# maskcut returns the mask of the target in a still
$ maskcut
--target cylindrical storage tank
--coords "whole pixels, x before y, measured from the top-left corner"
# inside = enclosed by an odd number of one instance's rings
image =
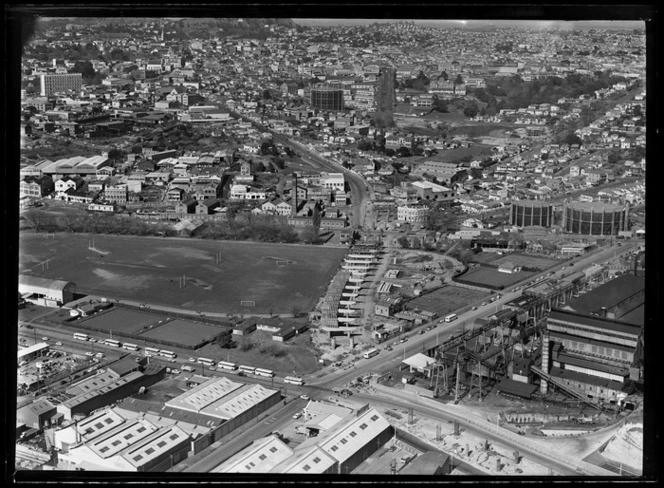
[[[323,110],[340,111],[344,109],[344,105],[343,88],[337,85],[319,83],[312,86],[310,92],[310,100],[312,107]]]
[[[551,202],[534,200],[525,200],[523,201],[512,202],[510,213],[510,224],[519,227],[535,226],[550,227],[553,223],[553,205]]]
[[[567,202],[564,207],[563,212],[563,225],[564,231],[575,234],[600,236],[617,235],[620,231],[624,231],[628,229],[628,219],[629,207],[600,202]]]

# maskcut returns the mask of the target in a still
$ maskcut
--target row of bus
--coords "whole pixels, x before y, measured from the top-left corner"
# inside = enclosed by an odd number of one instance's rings
[[[237,371],[246,374],[272,378],[276,374],[271,370],[243,365],[238,365],[234,363],[223,361],[216,362],[208,358],[200,357],[196,359],[197,363],[208,367],[212,367],[216,366],[217,368],[229,371]],[[145,347],[144,352],[146,356],[153,356],[163,357],[169,359],[175,359],[178,355],[172,351],[150,347]],[[133,351],[139,351],[139,346],[129,343],[122,343],[116,340],[106,339],[103,344],[113,347],[122,348]],[[284,382],[301,386],[305,383],[302,378],[291,376],[284,377]],[[74,339],[87,341],[91,339],[87,334],[79,333],[74,333]]]
[[[141,348],[138,345],[130,343],[123,343],[117,340],[109,339],[98,341],[107,346],[118,348],[121,348],[132,351],[137,351]],[[92,340],[97,341],[93,339],[86,334],[82,333],[74,333],[73,336],[76,340],[88,341]]]
[[[216,363],[211,359],[198,357],[196,361],[200,364],[210,367],[216,366],[219,370],[234,371],[240,373],[272,378],[276,375],[272,370],[243,365],[238,365],[235,363],[224,361],[220,361]],[[304,381],[301,377],[288,376],[284,378],[284,382],[297,385],[304,385]]]

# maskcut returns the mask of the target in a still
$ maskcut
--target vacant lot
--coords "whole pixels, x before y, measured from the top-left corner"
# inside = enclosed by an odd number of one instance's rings
[[[446,286],[432,292],[414,299],[408,302],[408,308],[416,308],[420,310],[434,312],[440,317],[448,314],[468,304],[489,295],[480,291],[454,286]]]
[[[89,294],[184,308],[206,312],[245,313],[290,313],[295,307],[304,312],[311,310],[333,276],[347,250],[296,245],[271,244],[265,243],[154,238],[146,237],[56,233],[55,239],[46,239],[41,235],[26,232],[21,234],[19,248],[19,273],[74,282],[78,293]],[[88,249],[93,239],[95,250]]]

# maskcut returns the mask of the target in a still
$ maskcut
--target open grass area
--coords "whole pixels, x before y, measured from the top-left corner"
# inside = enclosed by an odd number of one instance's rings
[[[563,261],[561,260],[539,256],[521,254],[512,254],[505,256],[501,256],[500,259],[495,260],[492,264],[500,266],[502,264],[506,262],[511,262],[518,266],[532,268],[536,268],[540,270],[545,270],[558,264]]]
[[[483,267],[479,266],[470,270],[458,278],[460,281],[474,286],[494,288],[498,289],[508,287],[520,281],[527,279],[536,274],[533,272],[527,272],[521,271],[517,273],[503,273],[498,271],[497,268]]]
[[[135,335],[140,333],[144,329],[157,327],[162,323],[165,318],[159,315],[130,309],[113,307],[112,309],[88,318],[82,318],[74,323],[83,330],[87,329]]]
[[[487,293],[456,286],[445,286],[445,287],[435,290],[412,300],[407,304],[408,308],[415,308],[436,313],[440,318],[468,304],[489,295]]]
[[[304,312],[310,311],[326,289],[347,250],[297,245],[128,236],[74,234],[57,233],[52,240],[28,231],[20,234],[19,257],[19,273],[75,282],[77,293],[88,294],[206,312],[241,313],[291,313],[294,307]],[[88,248],[93,238],[96,251]],[[285,266],[276,265],[285,261],[289,263]],[[48,265],[41,264],[48,260]]]
[[[160,325],[143,332],[140,336],[149,339],[156,339],[182,345],[186,347],[194,347],[199,344],[212,339],[223,331],[226,328],[217,327],[203,323],[180,319],[168,320]]]

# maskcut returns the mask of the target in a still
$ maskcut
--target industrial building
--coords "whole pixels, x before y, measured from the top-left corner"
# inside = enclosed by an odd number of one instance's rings
[[[357,411],[348,413],[342,417],[335,414],[330,414],[331,427],[316,436],[310,437],[292,449],[277,436],[273,435],[255,442],[215,468],[212,472],[219,473],[240,473],[244,472],[261,473],[306,474],[348,474],[394,436],[394,429],[390,424],[375,408],[366,405]]]
[[[512,202],[510,210],[510,225],[521,227],[539,226],[547,228],[553,224],[554,209],[552,203],[544,201],[532,200]]]
[[[24,300],[43,306],[50,307],[58,307],[73,300],[75,287],[75,283],[60,280],[56,280],[26,275],[19,275],[19,292]]]
[[[138,392],[142,386],[147,387],[163,379],[165,374],[165,368],[152,362],[139,371],[131,371],[122,376],[113,370],[107,370],[78,382],[67,389],[65,393],[69,398],[57,406],[58,412],[64,415],[65,419],[69,420],[76,417],[85,416],[91,412]]]
[[[341,86],[321,83],[317,83],[310,87],[310,102],[312,107],[322,110],[341,111],[344,109],[344,91]]]
[[[546,320],[546,330],[543,336],[542,357],[542,370],[549,378],[545,376],[542,380],[540,389],[542,393],[547,393],[551,381],[555,386],[570,387],[584,394],[589,398],[611,403],[615,403],[628,394],[625,390],[627,380],[639,381],[642,373],[639,364],[641,360],[640,355],[642,326],[608,319],[591,317],[560,310],[552,310]]]
[[[82,86],[82,73],[73,73],[69,74],[42,74],[40,77],[40,96],[50,96],[60,92],[72,91],[80,91]]]
[[[269,389],[257,384],[245,384],[232,381],[224,377],[215,378],[197,377],[202,381],[199,385],[168,401],[164,406],[177,410],[196,413],[226,421],[225,429],[227,433],[253,419],[280,401],[281,397],[280,391]]]
[[[565,202],[563,210],[562,225],[564,231],[575,234],[601,236],[618,235],[619,232],[629,230],[629,204],[624,206],[601,202]]]
[[[22,407],[17,410],[17,426],[21,426],[21,425],[39,430],[41,430],[46,426],[51,424],[55,419],[59,418],[56,408],[56,406],[47,399],[42,396],[31,403]]]

